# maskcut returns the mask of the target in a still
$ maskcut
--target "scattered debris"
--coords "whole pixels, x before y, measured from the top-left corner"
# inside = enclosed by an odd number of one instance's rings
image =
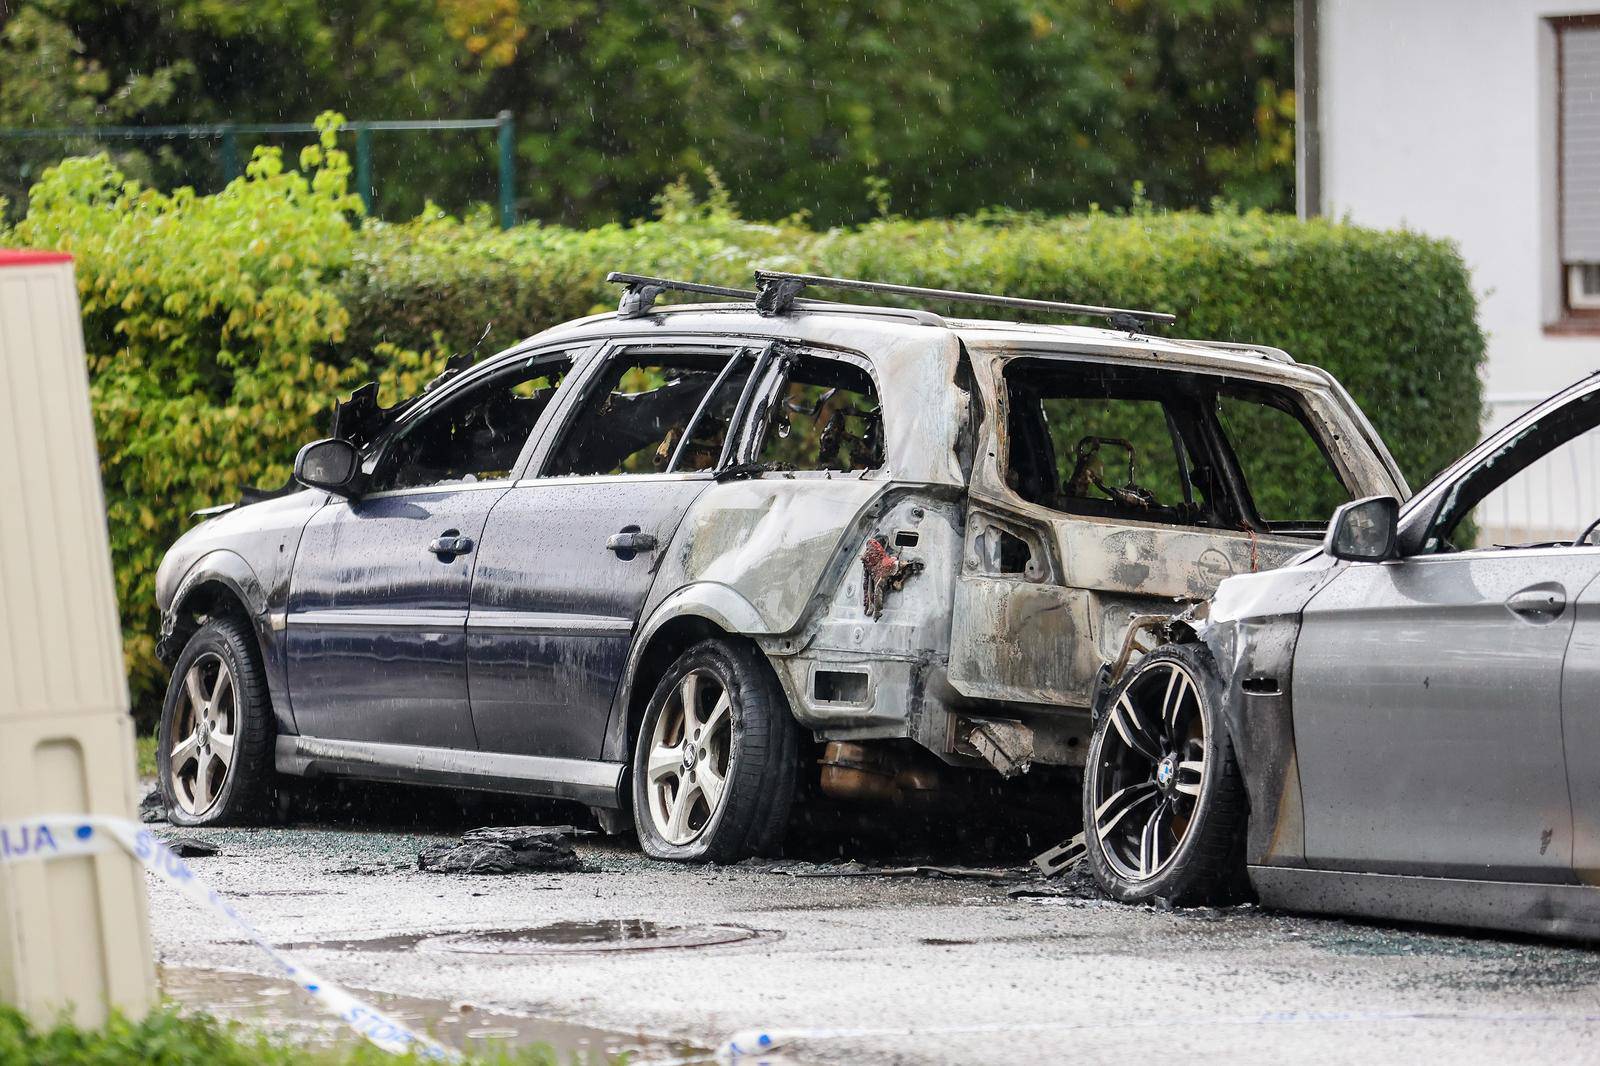
[[[163,839],[175,856],[186,859],[216,856],[219,852],[219,848],[213,844],[189,837],[168,837]]]
[[[142,798],[139,805],[139,817],[141,822],[147,824],[158,824],[167,822],[166,807],[158,788],[151,788]]]
[[[1094,900],[1107,898],[1096,881],[1086,859],[1087,851],[1084,841],[1084,834],[1080,832],[1068,840],[1036,856],[1031,863],[1039,871],[1040,879],[1009,889],[1007,895],[1013,898],[1063,898]]]
[[[1011,778],[1027,772],[1034,758],[1034,739],[1032,729],[1019,722],[988,719],[971,719],[958,738],[958,744],[968,746],[998,771],[1003,778]]]
[[[411,868],[411,864],[407,862],[376,862],[374,863],[353,863],[328,869],[328,873],[371,876],[390,873]]]
[[[1015,880],[1020,876],[1016,870],[1006,869],[921,865],[894,867],[872,867],[853,860],[845,863],[823,865],[804,863],[794,863],[774,865],[767,868],[766,872],[804,878],[860,877],[927,877],[984,880],[997,882]]]
[[[1084,834],[1081,832],[1065,842],[1042,853],[1032,860],[1034,866],[1046,877],[1055,877],[1072,870],[1079,865],[1086,856],[1087,852],[1084,840]]]
[[[481,827],[466,833],[458,843],[430,845],[418,852],[418,868],[427,872],[446,873],[501,874],[520,872],[569,872],[584,869],[572,845],[572,837],[578,832],[570,826]]]

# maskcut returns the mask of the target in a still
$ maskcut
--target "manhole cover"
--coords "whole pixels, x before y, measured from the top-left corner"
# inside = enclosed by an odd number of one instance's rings
[[[761,936],[760,931],[739,925],[675,925],[637,919],[621,919],[589,922],[568,921],[527,929],[468,931],[425,938],[418,946],[422,950],[504,955],[530,955],[590,953],[712,947],[751,941]]]

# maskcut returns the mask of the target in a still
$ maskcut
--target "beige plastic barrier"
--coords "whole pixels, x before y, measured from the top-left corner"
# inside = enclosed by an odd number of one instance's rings
[[[53,253],[0,251],[0,822],[71,812],[127,818],[136,803],[132,730],[87,382],[80,315],[70,256]],[[142,870],[133,858],[119,850],[49,861],[0,864],[0,998],[47,1024],[69,1007],[79,1025],[98,1025],[112,1008],[140,1017],[152,1006],[154,986]],[[49,851],[49,836],[0,831],[0,854]]]

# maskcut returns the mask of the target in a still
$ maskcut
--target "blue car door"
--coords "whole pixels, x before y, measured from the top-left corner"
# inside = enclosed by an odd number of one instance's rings
[[[291,701],[301,734],[318,738],[452,748],[477,746],[467,696],[465,627],[472,579],[488,515],[514,482],[537,423],[571,361],[567,353],[556,353],[499,361],[445,389],[410,412],[373,445],[368,482],[357,499],[331,501],[308,523],[294,566],[285,628]]]
[[[724,455],[729,424],[762,348],[698,344],[617,345],[598,359],[540,448],[536,471],[506,492],[490,514],[473,582],[466,636],[472,715],[480,747],[488,751],[577,759],[598,759],[610,707],[658,561],[695,498],[713,483],[713,469]]]

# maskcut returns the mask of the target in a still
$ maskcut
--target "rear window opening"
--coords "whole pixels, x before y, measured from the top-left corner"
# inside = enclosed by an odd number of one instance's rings
[[[1293,390],[1220,376],[1040,359],[1021,359],[1005,369],[1008,408],[1006,481],[1025,500],[1060,512],[1192,526],[1320,536],[1333,509],[1351,496]]]
[[[802,355],[789,366],[776,401],[764,414],[765,430],[757,461],[767,471],[819,471],[852,472],[876,470],[883,465],[882,413],[876,388],[866,369],[841,359]]]

